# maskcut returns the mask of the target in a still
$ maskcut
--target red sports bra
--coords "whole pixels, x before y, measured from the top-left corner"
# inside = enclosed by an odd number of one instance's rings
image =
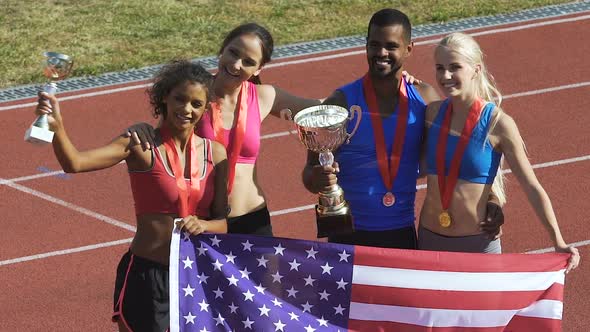
[[[248,88],[247,112],[246,127],[243,143],[237,159],[237,163],[248,164],[254,164],[259,154],[260,142],[260,132],[261,122],[258,96],[255,84],[248,82]],[[212,123],[211,111],[206,111],[196,126],[196,132],[199,136],[211,139],[215,139],[215,132]],[[230,143],[226,148],[228,154],[232,151],[232,146],[236,131],[234,126],[230,130],[224,129],[225,141]],[[231,157],[228,155],[228,161]]]
[[[140,215],[149,213],[178,214],[178,203],[179,195],[176,180],[173,174],[165,164],[158,148],[152,149],[152,165],[151,169],[144,171],[129,171],[130,182],[134,200],[136,215]],[[200,182],[200,196],[195,215],[205,218],[210,217],[210,208],[213,201],[215,188],[215,171],[212,156],[211,140],[204,138],[204,150],[203,157],[205,166],[201,173]],[[191,180],[186,179],[187,183]]]

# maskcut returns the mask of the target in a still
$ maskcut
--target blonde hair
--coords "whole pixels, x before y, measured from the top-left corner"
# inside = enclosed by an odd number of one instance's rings
[[[500,117],[503,112],[500,106],[503,98],[497,86],[493,76],[489,73],[483,59],[484,55],[478,43],[470,36],[463,33],[458,32],[447,35],[439,42],[436,48],[445,48],[450,51],[460,54],[472,67],[480,66],[480,70],[474,82],[476,95],[486,101],[495,103],[498,110],[494,116],[489,126],[488,132],[488,136],[498,122]],[[502,167],[504,158],[502,156],[497,174],[492,185],[492,191],[497,197],[501,205],[506,204],[506,197]]]

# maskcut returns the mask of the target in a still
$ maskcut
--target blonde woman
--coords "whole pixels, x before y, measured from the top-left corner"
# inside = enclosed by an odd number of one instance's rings
[[[524,144],[514,120],[499,107],[502,98],[484,64],[482,51],[474,39],[462,33],[454,33],[442,39],[435,49],[436,80],[447,99],[430,104],[426,113],[427,139],[425,159],[428,185],[427,196],[420,216],[419,239],[419,249],[449,251],[501,253],[500,239],[491,239],[480,231],[480,222],[485,216],[485,209],[489,194],[494,185],[494,191],[504,202],[501,174],[499,168],[501,157],[505,159],[527,195],[528,199],[550,236],[556,251],[571,253],[567,272],[579,266],[580,257],[577,249],[567,245],[562,236],[548,195],[538,181],[528,160]]]

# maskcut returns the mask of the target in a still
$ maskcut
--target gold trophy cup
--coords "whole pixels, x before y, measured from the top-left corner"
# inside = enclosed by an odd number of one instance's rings
[[[344,142],[348,142],[359,126],[361,117],[361,108],[356,105],[352,106],[350,112],[342,107],[334,105],[319,105],[304,109],[296,114],[293,120],[296,125],[299,138],[308,150],[319,153],[319,161],[322,166],[332,165],[334,161],[333,151],[340,147]],[[344,192],[339,185],[335,184],[328,190],[319,192],[319,201],[316,206],[317,238],[350,233],[354,231],[354,224],[348,203],[344,200]],[[350,135],[346,130],[348,123],[353,117],[356,117],[356,123]]]
[[[43,91],[49,94],[55,94],[57,90],[57,86],[56,82],[65,78],[69,75],[73,66],[73,60],[68,56],[63,54],[52,52],[44,52],[43,73],[50,81],[43,86]],[[24,138],[27,142],[42,144],[51,143],[53,138],[53,132],[49,130],[49,126],[46,113],[38,116],[26,132]]]

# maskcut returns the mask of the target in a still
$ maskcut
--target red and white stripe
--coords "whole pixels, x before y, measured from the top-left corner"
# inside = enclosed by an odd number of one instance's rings
[[[498,255],[396,250],[387,250],[359,246],[355,248],[349,327],[351,331],[560,331],[563,308],[564,273],[568,254],[506,254]]]

